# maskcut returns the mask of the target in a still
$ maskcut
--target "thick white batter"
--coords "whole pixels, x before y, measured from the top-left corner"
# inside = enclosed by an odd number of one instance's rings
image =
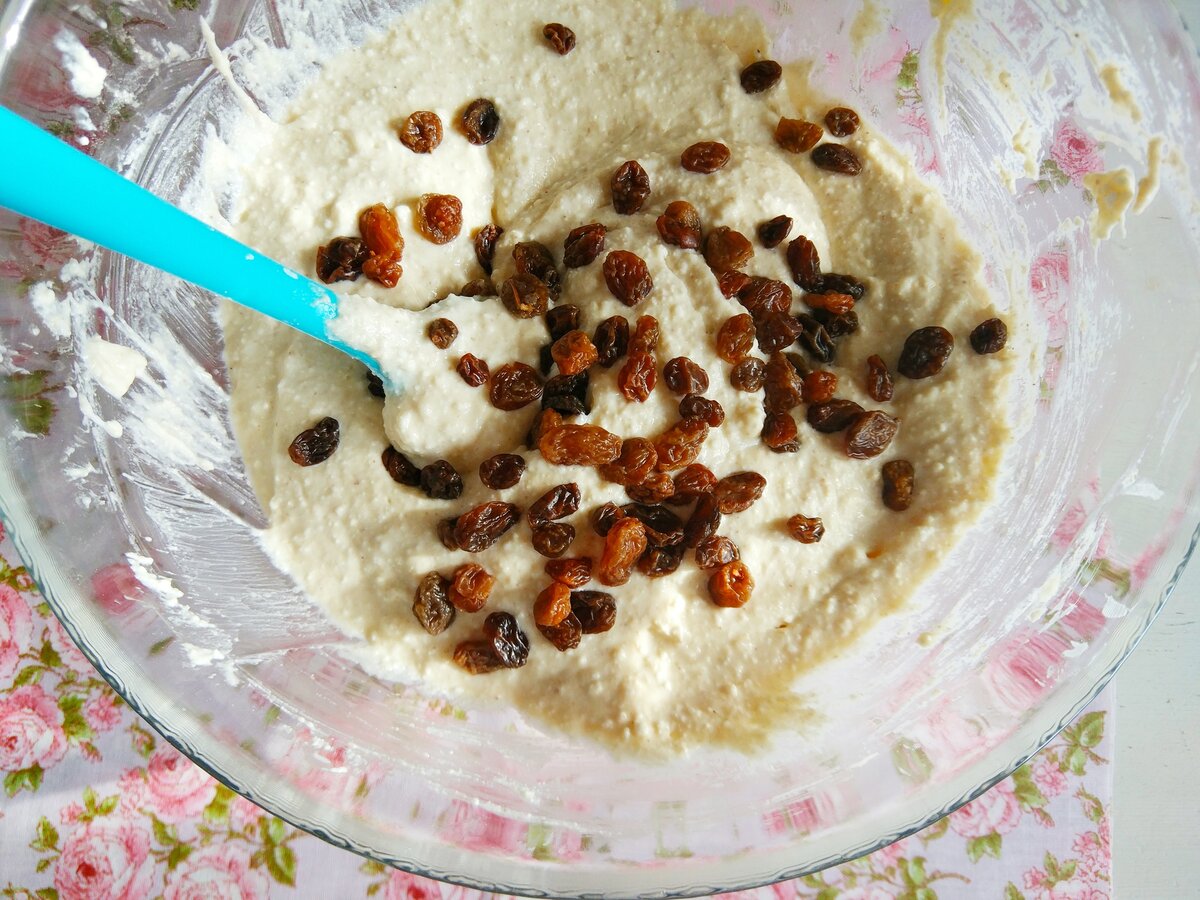
[[[258,158],[247,164],[236,235],[262,251],[312,276],[315,248],[337,234],[356,234],[358,211],[379,201],[396,209],[406,243],[403,280],[391,291],[363,280],[337,287],[347,295],[340,335],[413,375],[387,409],[388,434],[409,450],[452,460],[468,484],[460,501],[435,501],[393,482],[378,460],[386,443],[383,404],[366,392],[361,365],[329,348],[237,307],[226,310],[227,358],[233,379],[235,421],[251,478],[272,524],[264,536],[273,554],[347,632],[365,639],[358,658],[376,673],[516,706],[545,721],[631,750],[671,751],[700,741],[752,745],[801,707],[787,687],[794,677],[898,607],[949,551],[986,502],[1005,443],[1010,355],[975,356],[966,340],[973,326],[995,314],[981,282],[981,261],[962,240],[944,204],[899,154],[865,127],[846,141],[865,163],[859,178],[835,176],[777,148],[771,137],[780,115],[820,122],[829,100],[810,96],[794,74],[766,95],[746,95],[737,74],[770,47],[757,22],[677,12],[664,0],[432,0],[398,19],[391,31],[351,54],[332,59]],[[619,304],[605,288],[600,263],[565,271],[563,301],[580,305],[588,333],[607,316],[651,314],[662,324],[659,363],[683,354],[704,366],[728,418],[710,434],[699,459],[719,476],[750,469],[767,477],[766,495],[748,512],[726,517],[721,532],[735,540],[758,585],[742,610],[713,606],[690,553],[676,574],[611,589],[619,607],[616,627],[563,654],[541,637],[532,620],[533,600],[548,581],[525,522],[476,557],[444,549],[434,534],[437,521],[495,497],[475,475],[479,460],[498,452],[523,452],[529,467],[519,486],[499,496],[524,508],[552,485],[575,480],[584,497],[571,554],[599,556],[601,544],[586,522],[595,505],[629,499],[590,470],[550,466],[522,443],[536,404],[514,414],[497,411],[453,371],[460,354],[470,351],[492,364],[535,360],[547,333],[541,319],[518,321],[496,299],[440,298],[479,274],[469,235],[493,221],[507,229],[496,256],[496,283],[511,275],[510,248],[519,240],[538,239],[561,257],[563,237],[574,227],[596,221],[608,226],[607,249],[629,249],[647,260],[656,288],[634,312]],[[862,277],[870,291],[858,308],[862,329],[839,344],[839,395],[901,418],[899,435],[882,458],[859,462],[800,420],[803,449],[778,456],[761,444],[761,396],[735,392],[713,346],[716,331],[741,306],[722,297],[701,255],[662,244],[654,220],[676,198],[694,203],[708,228],[726,224],[752,237],[757,250],[747,271],[792,283],[782,250],[765,251],[753,236],[758,222],[786,213],[818,245],[826,269]],[[471,558],[497,577],[484,613],[463,615],[442,636],[429,636],[411,614],[414,587],[432,569],[448,574]],[[906,335],[934,323],[954,333],[957,347],[941,375],[917,382],[897,376],[895,400],[877,405],[865,395],[865,359],[878,352],[894,367]],[[516,614],[533,645],[529,663],[521,669],[470,677],[449,660],[456,643],[478,634],[487,611]],[[677,399],[660,384],[647,404],[628,403],[614,387],[619,367],[592,370],[593,422],[623,436],[654,436],[677,418]],[[442,247],[423,240],[413,225],[414,201],[426,192],[455,194],[465,207],[462,237]],[[341,421],[341,448],[322,465],[298,468],[286,454],[292,437],[326,415]],[[643,163],[654,190],[640,215],[619,217],[610,206],[609,178],[629,158]],[[464,103],[481,96],[494,99],[504,122],[499,138],[485,148],[470,145],[453,126]],[[434,110],[446,124],[444,143],[430,155],[414,155],[397,141],[394,126],[415,110]],[[880,468],[899,457],[915,465],[919,491],[909,512],[893,513],[880,500]],[[733,151],[731,164],[713,176],[690,174],[678,165],[681,150],[701,140],[722,141]],[[819,545],[802,545],[789,538],[783,523],[796,512],[823,518],[827,533]],[[546,22],[566,22],[579,36],[575,52],[560,58],[541,39]],[[452,318],[461,334],[447,352],[424,339],[424,321]],[[397,323],[352,298],[362,295],[421,312],[421,324]]]

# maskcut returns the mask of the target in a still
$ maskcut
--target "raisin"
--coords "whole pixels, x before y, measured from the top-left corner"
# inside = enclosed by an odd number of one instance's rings
[[[505,668],[502,661],[497,657],[490,642],[479,640],[468,640],[459,643],[454,649],[452,658],[455,664],[474,675],[485,674]]]
[[[780,353],[773,353],[766,364],[764,384],[765,396],[764,408],[769,412],[785,412],[798,406],[803,400],[803,380],[788,357]]]
[[[894,394],[894,382],[885,362],[879,355],[871,355],[867,361],[867,375],[866,390],[868,395],[877,402],[883,402],[890,401]]]
[[[552,345],[551,352],[561,374],[569,376],[585,372],[589,367],[598,361],[599,355],[591,340],[585,332],[576,330],[567,333]]]
[[[455,537],[460,549],[472,553],[482,552],[492,546],[500,537],[517,524],[520,517],[520,511],[514,504],[499,501],[489,501],[473,508],[458,517],[455,527]]]
[[[774,138],[778,146],[786,151],[796,154],[807,152],[816,146],[823,134],[822,126],[799,119],[781,118],[775,129]]]
[[[861,171],[862,165],[856,154],[846,146],[832,143],[826,143],[818,146],[812,150],[811,159],[817,167],[829,172],[851,176],[857,176]]]
[[[544,626],[555,626],[561,623],[567,616],[571,614],[570,589],[567,585],[555,581],[542,590],[535,601],[533,608],[534,621],[540,627]]]
[[[590,379],[585,371],[571,375],[557,375],[549,379],[545,384],[542,397],[542,407],[556,410],[564,415],[576,415],[590,412],[590,406],[587,396]]]
[[[700,142],[687,147],[681,155],[681,165],[685,170],[700,174],[711,174],[721,169],[728,164],[731,155],[729,149],[725,144],[717,142]]]
[[[441,245],[448,243],[459,236],[462,225],[462,204],[460,199],[452,195],[438,194],[423,194],[418,200],[416,223],[417,230],[429,241]]]
[[[749,601],[754,587],[754,580],[747,566],[739,559],[727,563],[717,568],[709,580],[708,587],[710,597],[717,606],[729,608],[740,608]]]
[[[581,587],[591,581],[592,561],[590,557],[575,557],[577,558],[556,559],[547,561],[544,568],[547,575],[559,582],[571,588]]]
[[[809,517],[797,514],[787,520],[787,529],[792,538],[801,543],[810,544],[820,542],[825,532],[825,528],[820,517]]]
[[[553,256],[546,246],[536,241],[524,241],[515,245],[511,254],[517,275],[531,275],[546,284],[550,300],[558,301],[561,293],[561,276],[556,267]]]
[[[823,364],[830,364],[836,359],[836,346],[832,337],[822,324],[815,317],[805,314],[800,314],[795,319],[804,327],[800,337],[801,343],[807,352],[817,361]]]
[[[613,586],[627,583],[635,565],[648,545],[644,524],[636,518],[627,517],[619,520],[614,524],[605,539],[605,546],[596,570],[596,577],[602,584]]]
[[[720,527],[721,521],[721,515],[717,501],[713,494],[703,494],[697,501],[695,506],[684,527],[684,546],[691,548],[696,547],[706,539],[714,535]]]
[[[511,313],[519,319],[531,319],[540,316],[550,304],[550,290],[542,280],[531,275],[514,275],[507,281],[500,285],[500,298]]]
[[[787,260],[796,284],[806,291],[813,292],[821,290],[823,285],[820,259],[818,251],[814,243],[804,235],[799,235],[789,243],[787,250]]]
[[[544,376],[548,376],[555,364],[552,353],[552,343],[547,343],[539,348],[539,371]]]
[[[572,611],[579,621],[584,634],[594,634],[608,632],[616,622],[616,604],[613,596],[605,592],[590,590],[588,591],[573,591],[571,595]]]
[[[782,68],[779,63],[772,60],[759,60],[745,67],[740,74],[740,82],[744,91],[749,94],[756,94],[761,93],[775,86],[782,77]]]
[[[645,402],[649,397],[657,381],[657,373],[654,358],[650,353],[643,351],[632,351],[618,374],[618,387],[625,398],[632,402]]]
[[[766,354],[772,354],[790,347],[803,334],[804,328],[797,320],[787,313],[769,312],[758,318],[756,324],[756,335],[760,351]]]
[[[785,284],[779,281],[755,276],[750,279],[737,295],[738,301],[751,315],[756,323],[764,316],[770,313],[787,314],[790,310],[793,298],[792,290]]]
[[[424,629],[431,635],[438,635],[445,631],[455,619],[456,611],[449,598],[449,581],[437,572],[431,572],[424,576],[416,589],[412,611]]]
[[[470,353],[465,353],[459,360],[456,366],[456,370],[465,383],[472,387],[479,387],[488,381],[490,374],[489,368],[486,362]]]
[[[807,377],[813,370],[811,366],[808,362],[800,353],[794,352],[788,352],[783,354],[798,375],[802,378]]]
[[[486,145],[493,141],[499,132],[501,120],[495,105],[490,99],[480,98],[471,102],[464,110],[461,117],[461,123],[463,131],[469,142],[476,145]]]
[[[922,379],[936,375],[941,371],[951,354],[954,346],[954,339],[950,332],[939,326],[929,326],[914,331],[906,340],[896,369],[906,377],[912,379]]]
[[[711,535],[700,542],[695,551],[696,564],[701,570],[708,571],[740,559],[740,550],[734,542],[727,537],[716,535]]]
[[[581,495],[578,483],[568,483],[558,485],[548,490],[529,507],[527,514],[529,522],[533,525],[542,525],[572,515],[578,511]]]
[[[536,449],[543,437],[553,429],[560,427],[563,423],[563,416],[557,411],[552,408],[544,408],[534,416],[527,437],[527,446],[531,449]]]
[[[638,318],[630,344],[630,350],[652,353],[658,348],[660,337],[660,329],[658,321],[654,316],[644,315]]]
[[[814,309],[811,316],[825,329],[830,338],[836,339],[856,332],[859,327],[859,319],[857,313],[852,310],[842,315],[835,315],[820,309]]]
[[[340,441],[340,427],[338,421],[331,417],[324,417],[313,426],[303,431],[296,436],[289,446],[288,453],[292,461],[302,467],[317,465],[329,459],[337,449]]]
[[[737,390],[749,393],[756,392],[762,388],[765,376],[765,363],[760,359],[751,357],[743,360],[734,367],[730,377],[731,385]]]
[[[505,230],[491,223],[477,230],[474,237],[474,247],[477,260],[486,274],[490,276],[493,271],[493,262],[497,244]]]
[[[574,228],[564,240],[564,265],[570,268],[580,268],[591,264],[605,248],[607,228],[598,222]]]
[[[777,412],[767,412],[764,418],[764,423],[761,435],[764,443],[774,452],[781,453],[798,451],[800,447],[796,422],[789,412],[781,411]]]
[[[899,424],[898,420],[881,411],[870,411],[864,413],[852,422],[845,434],[845,452],[851,459],[864,459],[873,458],[881,454],[891,442],[897,432]]]
[[[568,27],[559,23],[549,23],[543,29],[543,36],[551,46],[560,56],[564,56],[571,52],[576,46],[576,37],[574,32]]]
[[[722,226],[711,231],[704,240],[704,257],[711,270],[719,274],[726,271],[743,269],[754,255],[753,247],[749,240],[739,232],[728,227]]]
[[[469,281],[457,290],[459,295],[465,297],[493,297],[498,296],[498,292],[490,278],[482,277]]]
[[[544,317],[551,340],[556,341],[568,333],[579,328],[581,317],[581,311],[578,306],[571,304],[564,304],[547,310]]]
[[[756,230],[761,244],[767,249],[773,249],[779,246],[789,235],[794,223],[791,217],[784,215],[780,215],[760,224]]]
[[[496,612],[489,615],[484,623],[483,630],[484,636],[491,644],[496,656],[506,668],[519,668],[527,663],[530,647],[528,638],[520,628],[514,616],[506,612]]]
[[[670,475],[664,472],[658,472],[649,476],[640,483],[625,485],[626,493],[633,501],[646,504],[659,504],[673,498],[675,489],[673,481]]]
[[[827,112],[824,119],[826,130],[835,137],[844,138],[850,136],[856,132],[860,124],[859,116],[851,109],[844,107],[834,107]]]
[[[811,373],[803,379],[803,401],[809,404],[826,402],[834,398],[838,384],[838,376],[833,371],[819,370]]]
[[[449,462],[443,459],[439,459],[423,467],[420,472],[420,486],[423,492],[431,499],[454,500],[461,496],[464,486],[461,476]]]
[[[359,213],[359,228],[371,255],[363,262],[362,271],[364,275],[386,287],[394,287],[402,275],[401,261],[404,248],[404,244],[394,212],[384,204],[375,204]]]
[[[615,523],[626,516],[624,511],[614,503],[608,502],[597,507],[593,512],[590,518],[590,523],[594,532],[599,536],[606,537]]]
[[[436,530],[439,540],[446,549],[456,551],[460,549],[454,534],[454,530],[457,523],[457,517],[450,517],[439,520]]]
[[[1005,348],[1007,342],[1008,330],[1006,325],[1000,318],[990,318],[979,325],[970,333],[970,342],[973,349],[977,354],[983,355],[996,353]]]
[[[638,560],[637,567],[639,572],[649,578],[658,578],[673,574],[679,567],[686,549],[681,543],[680,545],[665,547],[649,546]]]
[[[638,161],[627,161],[617,169],[611,180],[611,188],[614,208],[617,213],[623,215],[631,215],[640,211],[651,192],[650,178]]]
[[[725,515],[740,513],[748,509],[761,498],[767,482],[761,474],[754,472],[742,472],[727,476],[718,481],[713,492],[720,512]]]
[[[604,279],[609,290],[616,299],[628,306],[632,307],[646,299],[653,289],[653,282],[646,264],[642,258],[631,252],[617,249],[606,256],[603,266]]]
[[[602,321],[596,328],[593,343],[597,350],[599,364],[605,368],[611,368],[627,351],[630,332],[628,321],[623,316],[614,316]]]
[[[362,273],[364,264],[370,256],[370,251],[365,243],[361,239],[350,237],[335,237],[329,243],[318,248],[316,262],[317,275],[321,281],[328,284],[338,281],[355,281]]]
[[[837,273],[826,273],[821,276],[821,283],[819,292],[836,292],[850,295],[857,302],[862,300],[866,292],[866,284],[851,276]]]
[[[482,461],[479,466],[479,477],[484,486],[492,490],[502,490],[514,487],[521,481],[526,469],[525,460],[520,455],[508,453],[501,453],[490,457]]]
[[[571,611],[556,625],[547,625],[537,624],[538,632],[558,650],[564,652],[578,647],[583,632],[580,621]]]
[[[845,399],[834,399],[829,401],[812,405],[807,409],[807,419],[811,427],[821,433],[830,434],[839,432],[849,427],[853,421],[865,412],[857,402]]]
[[[661,434],[655,441],[655,448],[658,454],[656,468],[660,471],[670,471],[694,463],[708,434],[709,428],[705,422],[697,418],[684,418]]]
[[[619,456],[612,462],[600,467],[599,473],[605,480],[624,486],[638,484],[644,481],[654,472],[657,461],[657,453],[652,442],[643,437],[632,437],[622,442]]]
[[[755,328],[752,316],[748,314],[741,314],[730,317],[721,327],[716,338],[717,355],[729,364],[735,364],[746,358],[753,349],[755,336]]]
[[[490,401],[495,408],[506,411],[515,411],[539,399],[543,389],[542,379],[532,367],[520,362],[512,362],[501,367],[492,375],[489,393]]]
[[[598,466],[615,460],[620,453],[621,438],[596,425],[561,424],[546,431],[538,441],[538,447],[543,457],[553,465],[566,465]]]
[[[419,154],[428,154],[439,146],[443,137],[443,126],[440,117],[431,111],[419,111],[411,114],[399,129],[398,136],[402,144],[413,152]]]
[[[804,299],[810,308],[823,311],[835,316],[840,316],[848,314],[853,310],[855,302],[851,295],[833,292],[817,294],[806,294]]]
[[[718,401],[691,394],[681,399],[679,407],[679,413],[682,418],[698,418],[705,422],[709,427],[716,428],[723,424],[725,417],[724,409]]]
[[[730,270],[725,272],[717,273],[717,279],[718,289],[725,298],[732,298],[745,288],[751,281],[750,276],[735,270]]]
[[[564,523],[554,523],[534,526],[532,530],[532,547],[541,555],[548,558],[557,558],[563,555],[569,548],[576,536],[576,530],[572,525]]]
[[[485,606],[495,582],[495,578],[482,567],[474,563],[467,563],[459,567],[455,572],[449,587],[449,600],[458,609],[467,613],[477,612]]]
[[[696,249],[700,246],[702,234],[702,223],[697,209],[690,202],[679,200],[668,204],[663,215],[659,216],[656,223],[658,232],[664,243],[684,249]]]
[[[634,502],[621,506],[621,512],[626,516],[638,519],[645,526],[648,544],[659,546],[671,546],[681,543],[684,538],[684,523],[677,514],[667,507],[657,503],[648,503]]]
[[[694,463],[677,472],[674,478],[674,494],[671,501],[683,504],[694,501],[704,494],[712,493],[718,483],[717,479],[710,469],[698,463]]]
[[[663,371],[663,379],[667,388],[677,395],[702,394],[709,388],[709,380],[707,374],[702,367],[687,357],[676,357],[667,362]]]
[[[421,470],[402,453],[389,445],[384,449],[381,459],[383,465],[388,474],[396,483],[414,488],[421,484]]]
[[[440,349],[448,349],[458,337],[458,329],[454,322],[445,318],[437,318],[430,322],[427,330],[427,334],[431,342]]]
[[[915,486],[915,473],[913,465],[905,460],[894,460],[885,464],[882,469],[882,497],[884,505],[888,508],[895,511],[904,511],[910,507]]]
[[[386,391],[382,379],[373,371],[367,370],[365,374],[366,378],[368,392],[374,397],[381,399],[386,398]]]

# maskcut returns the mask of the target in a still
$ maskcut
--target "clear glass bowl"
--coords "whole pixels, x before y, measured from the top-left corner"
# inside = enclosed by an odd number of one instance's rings
[[[1167,3],[995,1],[960,19],[946,3],[940,32],[925,0],[873,5],[875,14],[834,13],[820,0],[759,3],[781,59],[817,58],[816,79],[827,92],[866,113],[941,187],[985,256],[996,297],[1031,311],[1018,336],[1037,350],[1013,400],[1024,422],[995,506],[905,613],[887,620],[848,654],[806,677],[799,688],[820,698],[824,720],[753,758],[715,750],[663,765],[619,758],[501,711],[455,706],[418,687],[379,683],[338,656],[345,639],[266,557],[253,537],[262,522],[232,438],[213,297],[10,214],[1,218],[0,325],[4,351],[0,504],[14,540],[65,627],[118,691],[172,743],[220,780],[298,826],[364,855],[452,882],[515,893],[666,896],[745,887],[810,872],[869,851],[935,820],[1013,770],[1093,698],[1153,619],[1196,543],[1200,376],[1195,146],[1200,145],[1200,79],[1191,45]],[[222,129],[232,96],[207,57],[197,23],[202,13],[238,71],[256,44],[289,45],[317,19],[282,2],[169,0],[87,5],[61,0],[11,0],[0,14],[0,93],[5,103],[165,196],[188,205],[204,129]],[[1127,166],[1144,175],[1154,134],[1163,137],[1162,191],[1099,245],[1088,232],[1097,199],[1082,181],[1089,171]],[[79,353],[90,334],[140,348],[152,363],[121,405],[83,378]],[[372,0],[344,4],[347,43],[396,10]],[[1102,77],[1106,61],[1141,101],[1140,120],[1110,97]],[[80,43],[108,71],[102,87],[77,64]],[[66,329],[44,286],[74,301]],[[250,85],[257,102],[278,102],[279,86]],[[742,4],[708,0],[715,15]]]

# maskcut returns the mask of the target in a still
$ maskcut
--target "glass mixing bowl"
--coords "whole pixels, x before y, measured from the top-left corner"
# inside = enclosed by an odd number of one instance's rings
[[[3,215],[0,504],[14,540],[64,626],[120,694],[178,748],[226,784],[298,826],[376,860],[462,884],[530,895],[693,895],[797,876],[875,849],[944,815],[1014,769],[1094,697],[1157,614],[1196,542],[1200,339],[1195,147],[1200,145],[1200,84],[1192,47],[1167,3],[1005,1],[990,3],[869,2],[861,12],[836,12],[819,0],[758,3],[782,60],[813,59],[817,85],[870,117],[942,190],[985,257],[990,284],[1033,354],[1012,401],[1021,426],[995,505],[903,614],[887,619],[850,652],[805,677],[798,688],[818,699],[821,721],[753,757],[712,749],[665,764],[618,758],[503,711],[452,704],[422,686],[380,683],[339,655],[347,641],[267,558],[254,537],[263,517],[247,484],[232,432],[214,297],[33,223]],[[136,0],[114,3],[12,0],[0,12],[0,94],[4,103],[164,196],[198,209],[193,183],[206,130],[223,133],[234,98],[206,52],[198,21],[206,18],[238,77],[260,47],[290,45],[338,12],[347,28],[321,34],[326,44],[352,44],[404,4],[372,0],[312,6],[245,0]],[[83,350],[93,335],[141,350],[151,367],[119,404],[86,377]],[[1091,219],[1122,197],[1091,174],[1126,167],[1147,204],[1097,243]],[[277,111],[290,84],[247,83],[253,100]],[[742,4],[708,0],[713,15]]]

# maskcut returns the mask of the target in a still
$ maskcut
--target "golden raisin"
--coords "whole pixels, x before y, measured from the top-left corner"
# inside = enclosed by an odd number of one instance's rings
[[[462,379],[471,387],[479,387],[488,381],[490,374],[488,364],[483,360],[470,353],[465,353],[459,360],[456,370]]]
[[[915,486],[915,471],[913,465],[906,460],[894,460],[885,464],[882,469],[882,496],[885,506],[894,511],[903,511],[908,509],[911,504]]]
[[[763,442],[773,451],[778,453],[791,452],[797,452],[800,448],[797,425],[790,412],[769,412],[765,414],[762,436]]]
[[[606,257],[603,266],[603,272],[606,284],[614,297],[631,308],[646,299],[653,289],[653,282],[646,264],[642,258],[631,252],[623,250],[611,251]]]
[[[892,441],[898,429],[899,421],[886,413],[879,411],[870,411],[862,414],[850,425],[845,434],[845,451],[847,456],[853,459],[868,459],[880,455]]]
[[[748,393],[753,393],[761,389],[764,383],[766,364],[760,359],[751,357],[742,360],[735,365],[730,375],[731,385],[737,390]]]
[[[468,563],[459,567],[455,572],[449,587],[449,600],[458,609],[464,612],[473,613],[483,608],[489,597],[495,581],[494,577],[481,566],[474,563]]]
[[[571,613],[570,588],[565,584],[555,581],[540,592],[533,607],[534,620],[538,626],[556,626]]]
[[[456,196],[430,193],[421,196],[417,205],[416,227],[421,234],[435,244],[446,244],[458,237],[462,226],[462,203]]]
[[[636,350],[631,352],[618,374],[618,387],[625,398],[632,402],[646,402],[657,383],[657,372],[653,354],[644,351]]]
[[[624,486],[640,484],[654,472],[657,461],[657,452],[652,442],[643,437],[632,437],[624,440],[621,445],[620,453],[614,461],[599,467],[599,474],[606,480]]]
[[[746,564],[739,559],[721,565],[709,579],[708,587],[711,599],[718,607],[737,608],[744,606],[750,598],[754,587],[754,580]]]
[[[517,318],[528,319],[544,314],[548,307],[550,298],[548,286],[540,279],[530,274],[517,274],[505,281],[500,287],[500,297],[506,308]]]
[[[816,370],[803,378],[803,402],[811,404],[827,402],[832,399],[837,390],[838,380],[836,373],[825,370]]]
[[[789,518],[787,522],[787,528],[790,535],[800,543],[811,544],[819,542],[826,531],[820,517],[809,517],[797,514]]]
[[[740,513],[750,508],[762,495],[767,483],[765,477],[755,472],[741,472],[721,478],[716,484],[713,491],[720,512],[725,515]]]
[[[401,262],[404,244],[394,212],[383,204],[376,204],[361,212],[359,220],[360,231],[371,254],[362,265],[363,274],[386,287],[395,287],[402,274]]]
[[[429,111],[419,111],[411,114],[399,129],[399,138],[402,144],[414,153],[423,154],[430,153],[440,145],[443,137],[443,127],[440,117]]]
[[[708,571],[740,559],[740,550],[734,542],[726,536],[712,535],[700,541],[695,550],[696,563],[701,570]]]
[[[807,152],[817,145],[824,133],[819,125],[798,119],[781,118],[776,128],[774,135],[776,143],[784,150],[796,154]]]
[[[638,318],[630,345],[630,350],[652,353],[658,348],[660,337],[660,327],[656,318],[649,315],[643,315]]]
[[[584,556],[585,557],[564,558],[548,560],[544,567],[546,574],[555,580],[571,588],[581,587],[591,581],[592,565],[592,558]]]
[[[708,435],[708,425],[700,419],[686,418],[676,423],[660,435],[654,442],[658,457],[655,467],[660,471],[669,471],[687,466],[695,461]]]
[[[651,475],[639,483],[625,485],[626,494],[633,500],[639,503],[650,505],[660,504],[672,498],[675,490],[673,481],[669,474],[662,471]]]
[[[730,318],[721,326],[716,339],[717,353],[720,358],[729,363],[735,364],[746,358],[753,349],[755,336],[755,327],[752,317],[748,314],[740,314]]]
[[[855,301],[851,295],[833,292],[826,293],[809,293],[804,296],[804,301],[812,308],[816,310],[823,310],[835,316],[845,315],[854,309]]]
[[[718,482],[716,477],[709,468],[696,462],[685,467],[674,475],[674,486],[673,503],[686,503],[694,501],[702,494],[712,493]]]
[[[621,519],[614,524],[605,539],[605,545],[596,570],[596,577],[602,584],[610,586],[622,585],[628,582],[633,569],[647,546],[646,529],[642,522],[632,516]]]
[[[724,144],[717,142],[699,142],[685,149],[681,156],[681,164],[683,168],[691,172],[702,174],[712,174],[727,165],[731,156],[729,148]]]
[[[454,322],[445,318],[437,318],[430,322],[427,331],[427,335],[432,343],[439,349],[448,349],[458,337],[458,329]]]
[[[716,273],[743,269],[754,255],[753,247],[748,239],[739,232],[722,225],[710,232],[704,242],[704,257],[710,268]]]
[[[656,223],[658,232],[664,243],[686,249],[697,249],[701,242],[701,220],[698,212],[692,204],[686,201],[678,200],[668,204],[663,215],[659,216]]]
[[[554,342],[551,348],[551,353],[561,374],[569,376],[583,372],[598,361],[598,353],[591,340],[585,332],[576,330],[569,332]]]
[[[718,289],[725,298],[732,298],[745,288],[751,281],[750,275],[734,270],[717,273]]]
[[[571,465],[596,466],[611,462],[619,456],[622,441],[619,437],[596,425],[580,425],[565,423],[545,429],[536,444],[545,460],[556,465]]]

